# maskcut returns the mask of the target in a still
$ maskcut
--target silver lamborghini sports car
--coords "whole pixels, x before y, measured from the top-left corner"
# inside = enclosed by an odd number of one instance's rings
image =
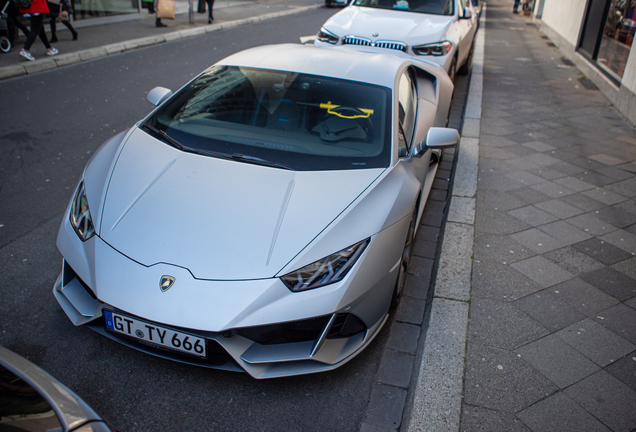
[[[175,93],[160,87],[149,92],[148,99],[158,106],[148,117],[103,144],[87,165],[61,224],[56,243],[65,260],[52,292],[74,325],[85,325],[114,340],[156,356],[212,368],[246,371],[256,379],[329,371],[349,361],[372,341],[387,319],[391,304],[399,300],[411,253],[411,246],[434,176],[439,149],[457,144],[458,131],[445,128],[453,86],[442,67],[410,57],[288,44],[255,48],[235,54],[212,66]]]

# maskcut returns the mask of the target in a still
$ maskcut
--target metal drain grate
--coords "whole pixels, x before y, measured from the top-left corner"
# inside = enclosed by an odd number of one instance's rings
[[[574,64],[571,60],[564,57],[562,57],[561,60],[564,65],[569,66],[574,66]]]
[[[556,45],[552,42],[547,42],[547,45],[551,47],[556,47]]]

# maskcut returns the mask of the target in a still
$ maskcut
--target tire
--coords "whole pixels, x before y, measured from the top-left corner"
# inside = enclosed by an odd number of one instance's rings
[[[468,75],[472,68],[473,58],[474,44],[471,48],[467,58],[464,63],[459,69],[457,73],[461,75]]]
[[[8,53],[11,49],[11,43],[8,38],[4,36],[0,36],[0,51],[4,53]]]
[[[419,200],[412,215],[407,234],[400,264],[398,274],[391,301],[390,308],[392,310],[396,309],[402,296],[405,284],[406,278],[408,274],[408,269],[413,252],[415,228],[418,214]]]
[[[456,72],[457,68],[457,57],[454,57],[448,72],[448,74],[452,82],[454,83],[455,79]]]

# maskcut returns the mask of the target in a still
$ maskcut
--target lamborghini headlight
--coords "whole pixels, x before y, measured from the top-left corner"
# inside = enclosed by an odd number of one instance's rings
[[[451,42],[445,41],[441,42],[430,44],[421,45],[412,47],[413,52],[417,55],[428,56],[442,56],[447,54],[451,51],[452,46]]]
[[[72,203],[70,214],[70,222],[79,237],[83,241],[90,239],[95,233],[95,232],[91,216],[85,191],[84,182],[83,180],[79,186]]]
[[[281,279],[290,290],[294,292],[299,292],[316,288],[342,280],[353,266],[364,250],[369,243],[370,238],[360,242],[304,267],[281,277]]]
[[[339,41],[339,37],[324,28],[321,28],[317,35],[317,38],[319,41],[331,44],[335,44]]]

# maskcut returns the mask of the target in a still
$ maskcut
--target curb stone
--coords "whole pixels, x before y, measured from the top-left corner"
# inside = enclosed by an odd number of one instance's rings
[[[481,109],[482,101],[486,6],[484,4],[480,21],[480,26],[475,38],[474,62],[464,116],[465,121],[461,137],[450,206],[442,247],[434,293],[421,361],[410,414],[405,421],[405,431],[417,432],[459,431],[461,410],[470,300],[475,213],[475,195],[477,191],[477,182]]]
[[[420,367],[422,352],[420,346],[430,315],[432,291],[429,289],[434,281],[436,269],[436,256],[442,248],[441,238],[447,211],[452,206],[456,207],[455,212],[465,219],[470,218],[471,203],[464,205],[451,203],[450,187],[452,174],[455,169],[456,148],[443,151],[416,237],[414,254],[410,265],[402,300],[387,325],[389,333],[380,364],[377,371],[371,397],[359,432],[391,432],[405,429],[407,425],[413,398],[412,391]],[[455,96],[451,104],[449,116],[449,127],[460,130],[469,88],[470,76],[457,78],[455,89]],[[456,345],[465,346],[460,333]],[[467,303],[454,302],[466,307]],[[460,310],[458,315],[460,319],[463,314]],[[458,357],[463,363],[463,356]]]

